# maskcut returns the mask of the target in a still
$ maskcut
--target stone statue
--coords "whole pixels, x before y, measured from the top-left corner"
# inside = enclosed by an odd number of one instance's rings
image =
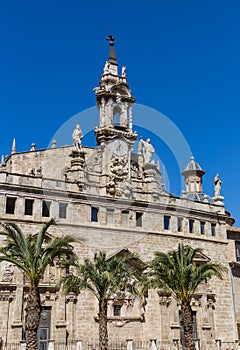
[[[220,197],[221,186],[222,182],[219,177],[219,174],[216,174],[215,178],[214,176],[214,197]]]
[[[122,77],[126,77],[126,66],[122,66]]]
[[[73,132],[72,136],[73,140],[73,143],[76,150],[79,151],[81,150],[82,142],[82,132],[80,128],[80,126],[81,125],[77,124],[74,131]]]
[[[152,155],[155,151],[154,147],[152,146],[150,142],[150,138],[149,138],[145,141],[144,141],[141,136],[140,141],[140,142],[142,146],[142,152],[144,163],[144,164],[148,164],[150,163],[152,159]]]
[[[104,66],[104,74],[110,73],[109,72],[110,64],[107,60]]]

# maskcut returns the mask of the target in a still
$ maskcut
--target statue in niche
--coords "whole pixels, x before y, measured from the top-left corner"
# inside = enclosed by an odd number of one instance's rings
[[[215,178],[214,176],[214,197],[220,197],[221,186],[222,182],[219,177],[219,174],[216,174]]]
[[[150,142],[150,138],[149,138],[145,141],[144,141],[141,136],[140,141],[140,143],[142,147],[142,152],[144,163],[144,164],[148,164],[151,163],[152,157],[152,156],[155,151],[154,147],[152,146]]]
[[[74,146],[77,151],[80,151],[81,150],[82,142],[82,132],[80,128],[80,126],[81,125],[77,124],[74,130],[72,135],[73,141]]]

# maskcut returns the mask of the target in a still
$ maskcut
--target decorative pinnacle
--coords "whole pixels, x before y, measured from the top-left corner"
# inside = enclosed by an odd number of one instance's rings
[[[17,153],[16,152],[16,139],[14,138],[13,140],[11,154]]]
[[[115,37],[111,36],[113,35],[107,35],[109,36],[105,39],[108,41],[109,41],[109,45],[112,46],[114,46],[115,41]]]
[[[116,66],[118,66],[116,55],[114,49],[115,37],[111,36],[113,35],[107,35],[109,36],[105,39],[109,41],[110,49],[109,59],[108,61],[112,64]]]

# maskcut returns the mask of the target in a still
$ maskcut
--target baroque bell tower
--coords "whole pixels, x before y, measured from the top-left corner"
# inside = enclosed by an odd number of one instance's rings
[[[99,86],[94,89],[96,94],[96,104],[100,113],[99,127],[95,128],[95,134],[98,146],[101,143],[111,139],[115,136],[122,136],[129,140],[135,141],[137,137],[137,134],[132,132],[132,105],[135,101],[135,99],[132,95],[127,82],[126,72],[126,68],[124,65],[121,70],[121,75],[119,75],[119,69],[114,47],[115,40],[113,36],[109,35],[107,39],[110,45],[110,51],[109,58],[105,63]]]
[[[132,95],[127,82],[126,71],[126,66],[122,67],[120,75],[119,68],[114,48],[115,38],[110,35],[106,38],[109,41],[110,49],[109,59],[105,63],[99,86],[94,89],[96,96],[96,104],[99,111],[99,126],[94,129],[96,141],[102,152],[102,168],[100,186],[102,194],[106,194],[120,197],[126,195],[127,183],[130,183],[130,165],[131,153],[134,143],[137,138],[137,133],[132,130],[133,123],[132,120],[132,104],[136,101]]]

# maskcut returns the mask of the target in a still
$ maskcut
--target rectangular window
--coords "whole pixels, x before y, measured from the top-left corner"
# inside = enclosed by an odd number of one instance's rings
[[[111,209],[107,208],[107,224],[114,224],[114,209]]]
[[[138,227],[142,227],[142,219],[143,213],[141,212],[136,212],[136,226]]]
[[[240,339],[240,323],[237,323],[237,329],[238,335],[238,339]]]
[[[165,215],[164,216],[164,228],[165,230],[169,230],[170,228],[170,218],[172,217]]]
[[[38,345],[38,350],[47,350],[48,346],[49,333],[49,329],[47,328],[39,328],[38,331],[39,336]]]
[[[178,232],[182,232],[183,230],[183,219],[178,217],[177,219],[178,231]]]
[[[121,316],[121,305],[114,305],[114,316]]]
[[[14,197],[6,197],[6,214],[14,214],[15,212],[15,207],[16,199],[18,198]]]
[[[211,234],[213,238],[216,234],[216,224],[215,223],[211,223]]]
[[[66,219],[67,215],[67,208],[68,204],[66,203],[59,203],[59,218]]]
[[[45,217],[49,217],[50,215],[50,210],[51,202],[49,201],[45,201],[45,199],[42,203],[42,216]]]
[[[98,222],[98,213],[99,209],[95,207],[91,207],[91,221],[94,222]]]
[[[51,308],[43,308],[42,313],[41,311],[40,317],[38,331],[37,335],[38,339],[37,338],[38,342],[37,350],[47,350],[48,348],[49,338],[50,334],[51,314]]]
[[[25,210],[24,214],[27,215],[33,215],[33,206],[34,200],[32,199],[25,199]]]
[[[121,214],[121,222],[123,226],[128,226],[129,224],[129,211],[122,211]]]
[[[204,235],[205,233],[205,222],[201,221],[200,224],[200,231],[201,235]]]
[[[194,231],[194,220],[190,219],[189,220],[189,233],[193,233]]]
[[[240,261],[240,242],[235,242],[236,256],[236,261]]]

